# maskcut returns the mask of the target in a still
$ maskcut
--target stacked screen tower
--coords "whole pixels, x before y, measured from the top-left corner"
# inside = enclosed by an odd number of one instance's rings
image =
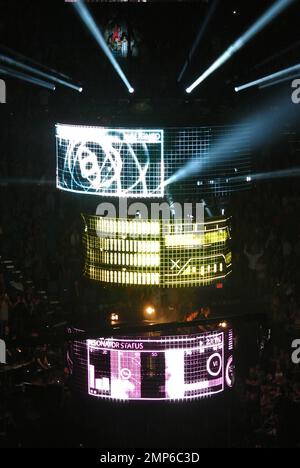
[[[199,289],[217,282],[222,283],[232,271],[231,232],[231,219],[221,211],[214,213],[207,201],[226,196],[249,185],[250,177],[250,156],[248,128],[244,126],[155,129],[87,127],[57,124],[56,129],[57,171],[57,187],[62,190],[93,196],[96,201],[94,213],[83,213],[84,276],[90,280],[112,288],[130,290],[132,298],[126,320],[131,313],[134,323],[142,326],[138,334],[114,335],[112,327],[111,336],[101,335],[101,327],[94,329],[91,338],[73,341],[69,361],[76,387],[93,397],[126,400],[170,400],[200,398],[220,393],[232,385],[233,353],[233,330],[225,322],[212,327],[189,326],[193,316],[198,317],[201,310],[185,310],[184,300],[175,311],[171,300],[174,289],[179,288],[185,298]],[[171,323],[169,332],[142,330],[146,314],[136,315],[136,303],[146,297],[148,302],[146,312],[150,323]],[[120,311],[113,308],[112,323],[120,322]]]

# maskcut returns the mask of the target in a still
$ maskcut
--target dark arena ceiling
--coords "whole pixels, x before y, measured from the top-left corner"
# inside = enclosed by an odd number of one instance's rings
[[[8,48],[71,77],[73,81],[83,86],[83,93],[79,94],[70,89],[58,86],[55,92],[47,91],[8,77],[9,88],[8,103],[12,112],[21,107],[36,102],[46,107],[49,114],[55,120],[86,123],[115,124],[130,123],[176,125],[210,124],[218,121],[226,123],[279,90],[276,86],[261,93],[257,89],[238,94],[233,91],[235,86],[298,63],[300,44],[298,36],[299,14],[299,3],[295,2],[258,34],[242,49],[188,96],[184,89],[214,62],[273,2],[269,0],[237,1],[217,1],[215,10],[180,82],[176,80],[214,1],[202,0],[194,2],[113,2],[91,1],[87,4],[97,24],[104,32],[110,22],[126,24],[129,31],[136,36],[138,44],[138,56],[120,60],[122,68],[135,89],[134,96],[130,94],[101,50],[76,13],[71,1],[27,1],[9,2],[0,0],[0,53],[9,53]]]

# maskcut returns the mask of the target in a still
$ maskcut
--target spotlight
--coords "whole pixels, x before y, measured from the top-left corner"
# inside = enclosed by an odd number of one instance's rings
[[[245,89],[256,86],[257,85],[261,85],[267,82],[278,79],[288,74],[293,73],[300,70],[300,64],[296,64],[296,65],[286,68],[277,72],[247,83],[246,84],[235,87],[235,91],[238,92]],[[286,77],[287,80],[290,77]]]
[[[225,321],[223,321],[219,323],[219,327],[224,329],[227,328],[227,322]]]
[[[78,91],[81,93],[83,90],[83,88],[81,86]]]
[[[110,50],[100,29],[97,25],[86,5],[81,1],[83,0],[79,0],[73,3],[73,5],[78,14],[85,25],[113,66],[115,70],[118,74],[126,86],[129,92],[132,93],[135,91],[129,82],[119,64],[115,58]]]
[[[110,317],[111,319],[112,324],[114,324],[114,323],[119,321],[119,315],[116,313],[112,313]]]
[[[237,52],[243,47],[257,34],[263,29],[285,9],[296,0],[277,0],[250,28],[227,49],[205,72],[194,82],[186,89],[186,92],[189,93],[209,76],[226,62]]]
[[[155,312],[155,308],[151,306],[147,306],[145,309],[145,314],[148,316],[153,316]]]

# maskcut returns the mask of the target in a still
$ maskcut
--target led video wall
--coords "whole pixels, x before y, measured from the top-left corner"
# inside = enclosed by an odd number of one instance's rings
[[[78,390],[83,390],[93,397],[110,399],[127,400],[182,400],[208,397],[222,392],[233,384],[233,371],[234,367],[233,348],[233,333],[231,329],[209,332],[199,334],[181,335],[150,338],[142,337],[126,337],[90,340],[74,343],[72,369],[74,383]]]
[[[163,155],[163,130],[110,129],[99,127],[86,127],[62,125],[56,125],[57,166],[57,187],[69,191],[107,196],[130,197],[163,197],[164,166]]]
[[[146,129],[128,129],[64,125],[56,124],[57,185],[59,189],[75,192],[105,196],[152,198],[164,196],[168,186],[174,195],[178,192],[185,194],[194,193],[216,195],[225,195],[234,191],[248,188],[250,184],[250,142],[251,138],[248,127],[244,125],[188,128]]]
[[[219,219],[205,223],[134,219],[108,218],[97,216],[84,216],[85,226],[83,238],[85,249],[85,273],[86,277],[100,282],[123,285],[136,285],[170,287],[196,286],[205,285],[224,278],[230,274],[232,265],[230,219]]]

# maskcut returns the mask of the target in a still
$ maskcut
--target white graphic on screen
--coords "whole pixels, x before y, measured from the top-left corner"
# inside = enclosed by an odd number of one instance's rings
[[[113,339],[107,340],[87,340],[88,364],[88,391],[90,395],[123,400],[160,400],[189,399],[203,397],[222,392],[228,380],[224,363],[224,332],[215,332],[189,337],[171,337],[167,339],[142,341]]]
[[[127,352],[111,351],[111,397],[118,399],[141,399],[141,366],[140,353]]]
[[[129,196],[152,197],[162,197],[164,193],[163,139],[163,130],[133,130],[109,129],[98,127],[75,127],[63,125],[56,125],[57,149],[57,186],[61,189],[76,192],[83,192],[100,195],[125,197]]]

